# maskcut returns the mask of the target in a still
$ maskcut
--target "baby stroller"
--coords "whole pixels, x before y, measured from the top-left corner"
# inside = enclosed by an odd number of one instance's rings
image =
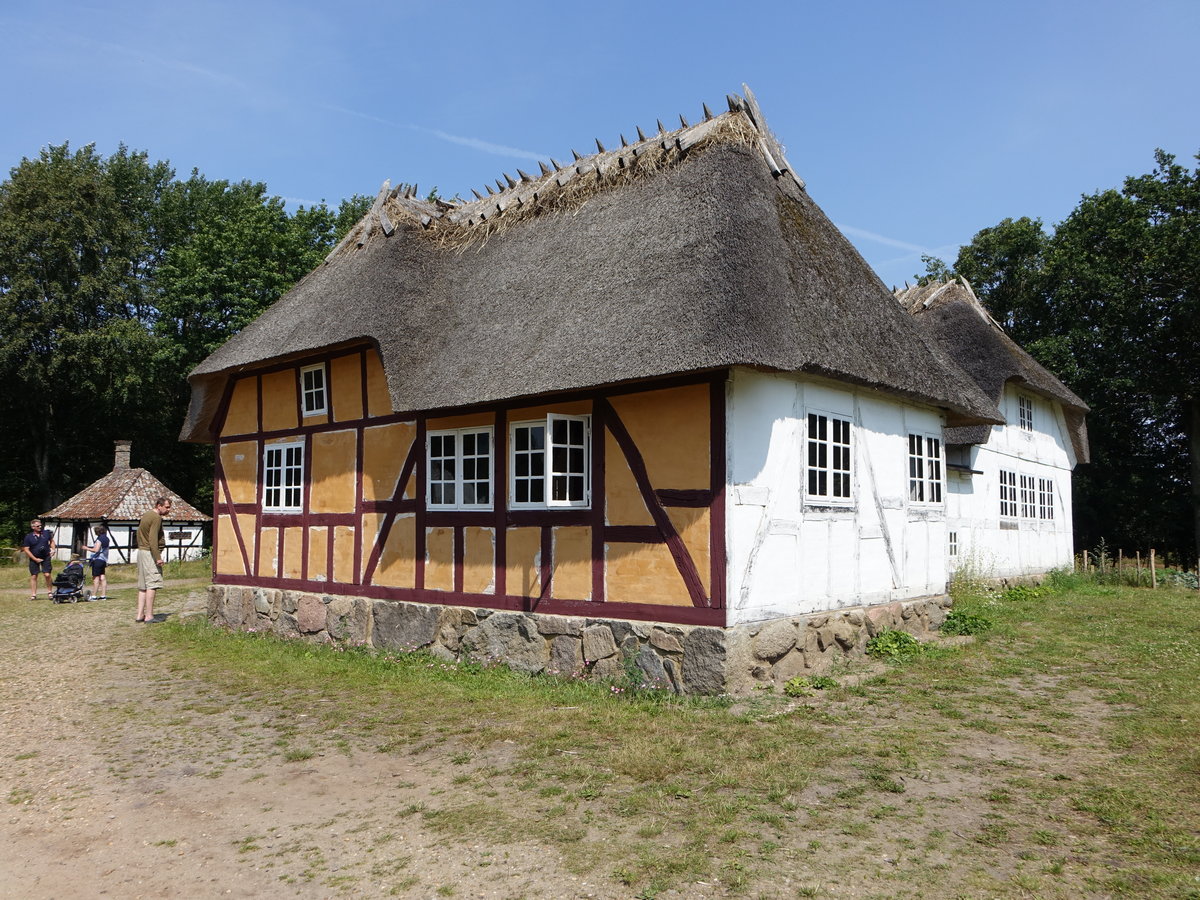
[[[82,587],[85,575],[82,562],[78,560],[72,560],[53,580],[54,588],[51,595],[52,602],[61,603],[89,602],[93,599],[91,589],[85,591]]]

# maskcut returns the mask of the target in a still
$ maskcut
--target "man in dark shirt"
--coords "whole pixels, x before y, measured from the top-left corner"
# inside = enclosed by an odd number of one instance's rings
[[[37,592],[37,577],[39,572],[44,575],[48,595],[52,590],[51,572],[52,568],[52,556],[56,546],[52,532],[44,530],[42,520],[34,518],[31,523],[32,531],[24,539],[22,548],[29,561],[31,592],[30,600],[36,600]]]

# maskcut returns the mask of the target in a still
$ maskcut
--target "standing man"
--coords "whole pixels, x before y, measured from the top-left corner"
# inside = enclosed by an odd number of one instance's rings
[[[52,533],[43,529],[43,522],[36,518],[31,521],[32,531],[24,539],[22,548],[29,560],[29,567],[31,590],[30,601],[37,599],[37,577],[40,571],[44,576],[48,594],[52,592],[51,584],[52,556],[56,546]]]
[[[155,500],[154,509],[146,512],[140,519],[137,535],[138,591],[138,603],[135,621],[147,623],[154,622],[153,606],[157,589],[163,586],[162,568],[163,560],[164,538],[162,520],[170,512],[172,504],[170,498],[160,497]]]

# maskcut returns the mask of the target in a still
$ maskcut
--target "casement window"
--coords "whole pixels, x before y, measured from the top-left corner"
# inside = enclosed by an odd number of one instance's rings
[[[492,427],[473,427],[429,432],[427,440],[427,504],[430,509],[490,509],[492,505]]]
[[[909,501],[918,503],[941,504],[943,497],[942,473],[943,469],[941,443],[940,438],[927,435],[909,434]]]
[[[312,416],[326,414],[328,410],[325,368],[324,364],[302,367],[300,371],[300,383],[302,398],[302,408],[304,416]]]
[[[264,451],[263,509],[267,512],[297,512],[302,509],[303,487],[304,447],[303,442],[267,444]]]
[[[1052,479],[1038,479],[1038,518],[1042,520],[1052,521],[1054,518],[1054,483]]]
[[[1033,403],[1032,399],[1024,395],[1018,395],[1019,428],[1023,431],[1032,432],[1034,428]]]
[[[807,419],[806,447],[807,451],[806,484],[806,499],[838,503],[848,502],[851,498],[851,424],[849,420],[820,413],[809,413]]]
[[[1026,518],[1036,518],[1037,514],[1036,506],[1037,502],[1036,485],[1036,480],[1034,476],[1022,474],[1020,478],[1021,517]]]
[[[949,557],[957,557],[959,554],[959,544],[957,531],[951,531],[948,533],[949,537]]]
[[[561,507],[586,507],[590,505],[590,417],[552,414],[541,420],[512,423],[510,430],[510,505],[520,508]]]
[[[1000,470],[1000,517],[1005,518],[1016,518],[1018,509],[1017,502],[1017,474],[1012,471]]]

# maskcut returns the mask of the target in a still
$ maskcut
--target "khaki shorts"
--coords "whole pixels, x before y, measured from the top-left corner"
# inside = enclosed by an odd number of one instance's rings
[[[137,587],[139,591],[162,588],[164,583],[161,569],[149,551],[139,549],[137,553],[138,573]]]

